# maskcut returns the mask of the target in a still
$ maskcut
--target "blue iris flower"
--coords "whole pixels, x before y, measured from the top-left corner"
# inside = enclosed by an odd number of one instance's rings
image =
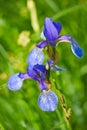
[[[40,108],[44,111],[54,111],[57,107],[58,102],[58,98],[56,94],[50,90],[46,91],[44,90],[40,95],[38,99],[38,104]]]
[[[55,71],[55,65],[53,65],[53,61],[52,60],[48,61],[47,61],[46,65],[43,65],[44,57],[44,55],[41,49],[37,48],[33,48],[28,57],[28,64],[27,73],[17,73],[11,76],[8,81],[8,88],[11,90],[18,90],[22,87],[23,83],[24,80],[27,79],[32,79],[38,82],[41,92],[41,93],[38,99],[38,104],[40,108],[44,111],[54,111],[56,109],[58,102],[58,98],[55,93],[50,90],[48,90],[48,87],[46,82],[47,78],[47,71],[50,70],[51,67],[53,71]],[[57,70],[61,70],[59,68],[56,69]]]
[[[8,80],[8,88],[13,91],[18,90],[22,87],[24,79],[32,79],[38,82],[41,92],[41,93],[38,98],[38,104],[41,110],[46,111],[53,111],[57,108],[58,102],[58,98],[56,94],[51,90],[50,89],[50,84],[51,86],[50,79],[50,71],[58,71],[67,70],[64,68],[60,67],[56,65],[57,61],[56,59],[58,58],[58,54],[55,48],[57,45],[58,44],[62,42],[67,42],[71,45],[71,49],[74,55],[80,58],[83,56],[83,51],[82,49],[77,42],[77,41],[70,36],[68,35],[63,35],[59,36],[59,34],[62,28],[62,25],[58,22],[54,22],[49,18],[47,17],[45,20],[44,24],[44,28],[41,35],[45,40],[37,44],[37,48],[32,49],[28,57],[28,63],[27,72],[25,73],[17,73],[11,76]],[[44,53],[43,53],[41,48],[47,47],[48,45],[47,52],[50,58],[51,59],[47,61],[45,65],[43,64],[44,58]]]
[[[59,36],[60,30],[61,32],[62,27],[61,23],[57,22],[54,21],[53,23],[52,19],[47,17],[45,20],[44,25],[43,32],[42,30],[42,35],[41,35],[43,39],[46,39],[41,42],[37,44],[38,49],[39,48],[43,48],[47,46],[48,45],[52,45],[50,46],[55,47],[58,43],[62,42],[66,42],[70,43],[71,47],[71,49],[73,53],[76,57],[81,58],[83,55],[83,50],[79,45],[76,40],[71,37],[73,36],[67,35],[63,35]]]

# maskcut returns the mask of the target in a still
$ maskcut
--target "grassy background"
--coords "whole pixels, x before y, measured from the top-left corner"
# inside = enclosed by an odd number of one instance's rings
[[[86,50],[87,52],[87,1],[85,0],[42,0],[17,0],[19,1],[11,0],[0,0],[0,130],[69,130],[86,130],[87,128],[87,69],[87,55]],[[84,57],[81,59],[76,58],[71,52],[69,45],[64,43],[60,44],[57,48],[59,52],[59,58],[58,65],[69,69],[60,73],[52,73],[51,81],[52,81],[53,88],[52,88],[59,97],[59,104],[57,110],[53,112],[44,112],[40,110],[37,104],[37,100],[40,92],[38,85],[35,81],[29,80],[24,81],[23,86],[21,90],[15,92],[8,90],[7,85],[8,78],[14,73],[19,72],[25,72],[27,65],[27,56],[32,48],[40,41],[40,33],[43,26],[44,20],[46,16],[53,17],[54,20],[62,23],[63,27],[61,34],[69,34],[73,36],[79,43],[84,50]],[[66,113],[64,108],[62,107],[61,92],[64,97],[67,111],[70,107],[73,110],[68,123],[65,118],[69,112]],[[53,82],[53,78],[56,79],[56,86]]]

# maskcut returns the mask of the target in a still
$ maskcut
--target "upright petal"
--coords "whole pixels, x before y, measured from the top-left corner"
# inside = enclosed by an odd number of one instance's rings
[[[43,42],[39,42],[36,46],[39,48],[45,48],[47,45],[48,44],[47,41],[41,41]]]
[[[41,74],[45,74],[45,70],[46,72],[45,67],[46,66],[42,65],[36,64],[38,65],[34,65],[33,70],[37,72],[41,75]]]
[[[38,64],[42,64],[44,59],[44,54],[41,49],[37,48],[36,48],[32,49],[32,50],[29,55],[28,58],[28,62],[29,66],[33,67],[34,65]]]
[[[8,83],[8,88],[11,90],[18,90],[22,87],[23,83],[23,81],[24,79],[19,77],[19,73],[17,73],[13,75],[9,78]]]
[[[44,31],[43,31],[45,36],[48,41],[52,43],[53,42],[57,39],[58,35],[58,34],[57,30],[52,21],[50,18],[46,18],[45,20],[44,27]]]
[[[47,90],[43,91],[40,95],[38,99],[38,104],[41,110],[46,111],[50,111],[48,112],[53,111],[57,108],[58,102],[58,98],[56,94],[50,90],[46,91]]]
[[[32,79],[40,81],[41,79],[45,79],[46,75],[46,72],[45,67],[46,66],[42,65],[36,64],[38,65],[34,65],[33,68],[29,66],[28,66],[27,70],[28,74]]]
[[[62,28],[62,24],[58,22],[53,22],[53,23],[56,28],[58,32],[58,34],[59,34]]]

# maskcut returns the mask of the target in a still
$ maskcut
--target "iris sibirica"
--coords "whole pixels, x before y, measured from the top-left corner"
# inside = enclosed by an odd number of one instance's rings
[[[43,32],[42,30],[42,35],[41,35],[43,39],[46,39],[36,45],[38,46],[36,47],[43,48],[47,46],[50,45],[53,47],[57,47],[55,46],[59,44],[57,43],[63,42],[67,42],[71,45],[71,49],[74,55],[80,58],[83,56],[83,50],[82,49],[74,38],[71,37],[73,36],[67,35],[59,35],[61,31],[62,27],[61,23],[57,22],[54,21],[53,23],[52,19],[47,17],[45,20],[44,25]]]
[[[17,73],[11,76],[8,81],[8,88],[11,90],[18,90],[22,87],[23,83],[24,80],[27,79],[32,79],[38,82],[41,92],[41,93],[38,99],[38,104],[40,108],[44,111],[54,111],[56,109],[58,102],[58,98],[55,93],[50,90],[49,90],[47,82],[49,74],[47,74],[51,72],[49,72],[50,66],[51,68],[53,65],[53,61],[47,61],[46,65],[44,65],[42,64],[44,60],[44,55],[41,49],[35,48],[33,48],[28,57],[28,64],[27,73]],[[60,68],[59,66],[57,70],[60,70]],[[56,67],[53,67],[53,69],[54,68]],[[47,66],[48,64],[48,68]]]
[[[62,68],[56,65],[56,64],[58,60],[58,53],[56,49],[57,44],[61,43],[62,42],[67,42],[71,45],[71,49],[74,55],[80,58],[83,56],[83,51],[81,47],[79,45],[76,40],[71,37],[73,36],[67,35],[59,35],[62,28],[62,27],[61,23],[57,22],[53,22],[52,19],[47,17],[45,20],[44,25],[44,26],[41,36],[46,40],[44,40],[36,45],[38,47],[33,49],[32,49],[29,55],[28,56],[28,65],[26,73],[17,73],[11,76],[8,81],[8,88],[13,91],[18,90],[22,87],[24,79],[32,79],[38,82],[41,92],[38,98],[38,104],[41,110],[46,111],[53,111],[57,108],[58,102],[58,98],[56,94],[51,90],[50,73],[52,71],[61,71],[66,69],[64,68]],[[44,54],[41,48],[45,48],[47,45],[47,53],[50,58],[51,59],[47,60],[46,64],[43,64],[44,60]]]

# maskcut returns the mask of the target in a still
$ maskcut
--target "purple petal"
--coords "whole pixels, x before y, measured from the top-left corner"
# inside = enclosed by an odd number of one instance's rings
[[[31,77],[26,73],[19,73],[19,77],[22,79],[29,79]]]
[[[23,80],[25,79],[19,77],[19,73],[13,75],[9,78],[8,83],[8,88],[11,90],[19,90],[22,86],[23,84]]]
[[[37,80],[37,74],[36,73],[31,66],[28,66],[27,71],[27,72],[29,76],[30,77],[35,80]]]
[[[38,104],[41,110],[46,111],[50,111],[48,112],[53,111],[57,108],[58,102],[58,98],[56,94],[50,90],[46,91],[43,91],[40,95],[38,99]]]
[[[52,64],[53,66],[54,61],[53,60],[49,60],[48,62],[51,68]]]
[[[44,79],[43,80],[46,78],[46,70],[44,65],[38,65],[38,64],[34,66],[33,69],[36,74],[37,76],[38,74],[38,80]]]
[[[46,18],[45,20],[44,27],[44,31],[43,31],[45,36],[48,41],[52,43],[53,42],[57,39],[58,35],[58,34],[57,30],[52,21],[50,18]]]
[[[38,64],[42,64],[44,59],[44,54],[41,49],[37,48],[36,48],[32,49],[32,50],[29,55],[28,58],[28,62],[29,66],[33,67],[34,65]]]
[[[38,64],[34,66],[33,67],[32,69],[29,65],[27,69],[28,74],[32,79],[40,81],[41,79],[45,79],[46,75],[46,73],[45,66],[43,65],[38,65]]]
[[[45,90],[47,89],[47,85],[45,81],[46,80],[40,79],[42,80],[38,81],[41,92],[43,90]]]
[[[39,73],[45,73],[45,66],[44,65],[40,65],[38,64],[34,66],[33,69],[34,70],[38,72]]]
[[[51,67],[51,70],[54,71],[62,71],[67,69],[65,68],[63,68],[56,65],[55,65]]]
[[[58,32],[58,34],[59,34],[62,28],[62,24],[58,22],[53,22],[53,23],[56,28]]]
[[[46,42],[48,41],[41,41],[43,42],[39,42],[36,46],[39,48],[43,48],[46,47],[48,43]]]
[[[83,56],[83,52],[84,53],[82,48],[78,45],[77,41],[76,41],[73,39],[72,38],[71,45],[71,49],[75,56],[78,56],[76,57],[81,58]]]
[[[58,43],[63,42],[69,42],[69,44],[72,38],[70,35],[61,35],[63,36],[59,36],[57,40],[58,40]]]

